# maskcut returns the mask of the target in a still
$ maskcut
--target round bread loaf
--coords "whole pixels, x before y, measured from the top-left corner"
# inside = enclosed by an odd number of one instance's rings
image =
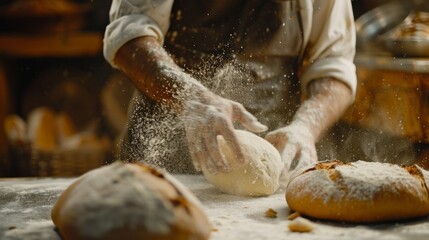
[[[306,216],[322,219],[352,222],[379,222],[421,217],[429,214],[429,198],[428,194],[429,176],[428,172],[416,165],[404,167],[397,165],[386,163],[358,161],[346,164],[336,160],[318,163],[306,169],[290,181],[286,190],[286,201],[290,208]]]
[[[218,137],[218,142],[220,150],[228,163],[230,168],[230,172],[212,174],[203,167],[203,173],[207,180],[217,188],[224,192],[236,195],[249,196],[266,196],[274,193],[279,187],[279,180],[284,164],[282,163],[280,154],[274,146],[266,140],[250,132],[242,130],[234,130],[244,151],[245,163],[239,163],[234,153],[225,140],[220,134]]]
[[[211,226],[199,202],[186,187],[176,180],[170,175],[144,165],[116,162],[110,165],[93,170],[81,176],[62,193],[52,209],[51,216],[63,239],[71,239],[75,240],[92,239],[114,240],[119,239],[139,239],[162,240],[189,239],[202,240],[210,238]]]

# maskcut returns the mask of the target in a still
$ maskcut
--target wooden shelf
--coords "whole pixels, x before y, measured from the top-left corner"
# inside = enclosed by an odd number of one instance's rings
[[[68,57],[91,56],[100,53],[102,49],[102,36],[100,33],[90,32],[79,32],[77,33],[69,33],[46,35],[0,35],[0,55],[15,57]]]

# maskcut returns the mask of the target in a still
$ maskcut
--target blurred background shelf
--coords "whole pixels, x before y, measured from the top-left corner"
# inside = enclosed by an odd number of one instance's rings
[[[93,56],[101,52],[102,46],[102,34],[95,32],[78,32],[74,33],[57,34],[47,35],[0,35],[0,55],[3,55],[13,57],[66,57],[89,56]]]

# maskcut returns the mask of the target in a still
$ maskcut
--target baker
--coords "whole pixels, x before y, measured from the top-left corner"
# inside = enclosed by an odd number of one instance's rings
[[[263,136],[279,150],[286,170],[317,161],[316,144],[324,132],[334,124],[353,101],[356,88],[356,76],[353,61],[355,50],[355,30],[351,1],[343,0],[215,0],[196,1],[188,0],[113,0],[110,11],[110,22],[105,31],[104,44],[104,56],[111,65],[126,74],[137,88],[129,107],[129,120],[121,142],[120,159],[138,160],[161,167],[172,173],[194,173],[203,167],[214,173],[228,171],[230,166],[222,156],[217,145],[216,136],[221,134],[232,147],[239,161],[243,161],[243,153],[234,129],[243,128]]]

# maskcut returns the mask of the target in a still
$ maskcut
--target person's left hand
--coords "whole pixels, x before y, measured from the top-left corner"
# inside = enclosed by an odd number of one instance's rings
[[[278,129],[267,134],[265,138],[276,147],[279,151],[281,155],[283,161],[285,165],[285,171],[290,173],[292,171],[300,169],[303,167],[316,163],[318,159],[315,144],[315,139],[312,133],[306,126],[299,124],[291,124],[291,125]]]

